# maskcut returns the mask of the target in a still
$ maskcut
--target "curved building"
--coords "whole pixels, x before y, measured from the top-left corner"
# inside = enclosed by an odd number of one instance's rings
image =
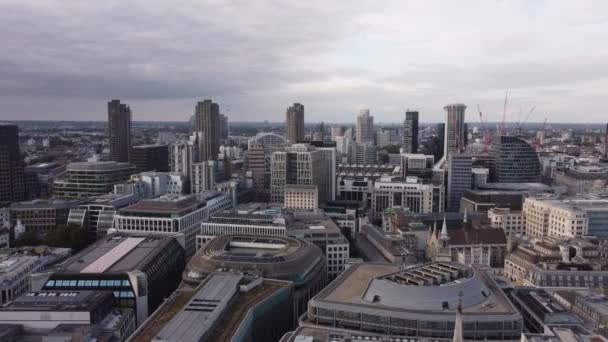
[[[337,328],[355,332],[376,333],[393,337],[410,336],[444,339],[452,337],[454,333],[459,305],[462,309],[463,333],[465,340],[517,340],[521,335],[523,324],[522,317],[489,275],[482,270],[451,262],[434,262],[405,268],[394,265],[365,263],[353,265],[309,302],[307,316],[302,320],[301,325]]]
[[[262,132],[264,133],[259,133],[248,141],[249,145],[253,144],[257,144],[265,146],[270,145],[287,145],[288,143],[286,139],[282,136],[275,133],[269,132]]]
[[[208,242],[188,263],[182,275],[184,282],[191,285],[196,286],[210,274],[217,271],[232,272],[241,274],[254,275],[269,279],[286,280],[294,283],[294,306],[295,318],[304,312],[307,302],[324,287],[326,281],[325,270],[325,258],[320,248],[308,241],[286,237],[267,237],[236,235],[223,235],[215,238]]]
[[[511,136],[497,136],[492,142],[490,149],[491,162],[490,175],[493,182],[504,183],[510,183],[539,182],[541,174],[541,165],[536,151],[526,142],[519,138]]]

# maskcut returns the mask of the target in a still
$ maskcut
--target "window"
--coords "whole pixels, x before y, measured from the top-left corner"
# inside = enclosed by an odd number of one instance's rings
[[[47,280],[46,286],[49,287],[54,287],[55,285],[55,281],[53,280],[49,280],[48,282]]]

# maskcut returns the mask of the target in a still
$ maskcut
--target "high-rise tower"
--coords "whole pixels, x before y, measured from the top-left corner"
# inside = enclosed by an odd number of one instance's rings
[[[221,126],[219,110],[219,105],[208,99],[201,102],[198,102],[195,109],[195,128],[197,132],[202,132],[202,139],[198,142],[200,143],[199,154],[201,161],[212,160],[217,160],[220,143]]]
[[[356,124],[356,141],[361,144],[374,144],[374,119],[372,115],[371,117],[369,109],[363,109],[357,117]]]
[[[411,111],[407,110],[405,116],[404,126],[403,145],[403,153],[418,153],[418,135],[419,127],[418,129],[419,115],[419,111]]]
[[[120,100],[111,100],[108,104],[108,125],[109,129],[108,133],[110,149],[110,160],[118,162],[129,162],[131,146],[131,127],[132,113],[130,107],[120,102]]]
[[[464,152],[466,144],[466,132],[464,123],[465,119],[465,115],[466,105],[457,103],[455,104],[450,104],[444,107],[446,113],[444,147],[444,154],[446,157],[451,154]]]
[[[298,103],[294,103],[293,106],[288,107],[286,111],[287,134],[287,138],[288,142],[293,144],[302,142],[304,139],[304,105]]]
[[[0,123],[0,202],[4,202],[21,201],[25,200],[25,187],[24,164],[20,155],[18,131],[18,125]]]

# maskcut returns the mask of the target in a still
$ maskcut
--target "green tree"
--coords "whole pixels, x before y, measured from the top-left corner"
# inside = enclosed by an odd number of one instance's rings
[[[20,239],[15,240],[15,245],[19,247],[20,246],[34,246],[38,245],[43,244],[43,242],[38,236],[35,232],[30,231],[26,231],[18,238]]]
[[[90,242],[89,232],[82,228],[74,225],[69,225],[67,226],[61,226],[54,230],[48,233],[45,239],[46,244],[52,247],[71,248],[74,252],[78,252],[87,246]]]

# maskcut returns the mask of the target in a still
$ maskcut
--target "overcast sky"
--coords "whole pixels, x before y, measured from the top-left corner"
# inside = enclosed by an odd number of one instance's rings
[[[528,122],[538,122],[548,117],[550,122],[595,122],[608,121],[608,0],[435,1],[323,0],[290,1],[152,0],[48,1],[0,0],[0,119],[107,120],[107,101],[116,97],[131,106],[134,120],[188,120],[197,101],[212,98],[232,121],[283,121],[285,108],[295,101],[306,105],[306,121],[351,122],[360,108],[370,108],[377,122],[401,122],[406,108],[421,110],[421,122],[441,121],[444,104],[460,101],[468,106],[467,121],[478,120],[477,103],[490,121],[501,119],[505,92],[509,90],[508,121],[516,121],[536,105]]]

